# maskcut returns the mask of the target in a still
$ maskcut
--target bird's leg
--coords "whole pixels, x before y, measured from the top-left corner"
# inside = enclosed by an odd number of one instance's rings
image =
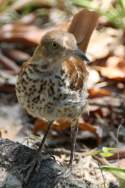
[[[22,170],[26,171],[26,175],[24,179],[25,186],[26,185],[27,185],[30,179],[31,176],[32,178],[32,175],[36,169],[38,172],[39,166],[40,168],[40,163],[39,159],[40,155],[39,155],[42,150],[46,139],[50,130],[52,123],[53,122],[49,122],[48,125],[48,126],[43,138],[39,147],[35,154],[34,158],[32,160],[25,168],[25,169]]]
[[[71,130],[71,150],[69,163],[69,167],[72,168],[72,165],[74,157],[75,148],[77,136],[78,130],[78,121],[76,120],[74,121],[72,121]]]
[[[39,153],[42,151],[45,141],[48,135],[51,128],[53,122],[51,120],[48,124],[48,126],[43,138],[37,151]]]

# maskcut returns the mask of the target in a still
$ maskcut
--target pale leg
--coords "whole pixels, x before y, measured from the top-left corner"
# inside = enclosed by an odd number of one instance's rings
[[[77,136],[78,130],[78,120],[77,122],[76,120],[72,122],[71,129],[71,151],[69,163],[69,167],[73,168],[72,167],[72,165],[74,158],[75,148]]]

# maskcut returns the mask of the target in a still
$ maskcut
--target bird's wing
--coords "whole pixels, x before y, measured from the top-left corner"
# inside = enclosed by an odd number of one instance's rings
[[[83,61],[73,58],[70,58],[70,59],[64,62],[64,64],[63,68],[69,79],[70,87],[73,90],[82,90],[85,84],[84,83],[86,82],[88,75],[87,67]]]
[[[29,65],[32,64],[31,60],[29,58],[29,60],[23,63],[21,67],[20,74],[23,74]]]

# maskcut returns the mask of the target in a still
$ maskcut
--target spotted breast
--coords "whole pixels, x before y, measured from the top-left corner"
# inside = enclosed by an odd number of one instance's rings
[[[61,117],[66,117],[73,118],[78,115],[82,112],[85,105],[87,94],[85,91],[86,87],[85,82],[82,87],[82,88],[77,91],[75,90],[75,86],[78,81],[78,76],[75,82],[75,84],[71,83],[69,76],[64,69],[59,70],[61,71],[47,72],[47,73],[42,70],[38,69],[35,65],[28,63],[28,68],[27,70],[25,67],[27,64],[24,64],[24,68],[19,74],[17,83],[16,87],[16,91],[17,95],[19,101],[26,110],[34,117],[42,118],[43,117],[50,121],[57,119]],[[74,84],[74,89],[73,87]]]

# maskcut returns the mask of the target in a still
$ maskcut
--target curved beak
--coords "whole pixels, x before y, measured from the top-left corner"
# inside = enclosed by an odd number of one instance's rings
[[[73,50],[72,54],[73,56],[81,59],[82,60],[88,62],[86,63],[90,63],[90,61],[84,52],[83,52],[79,49],[75,49],[77,50]]]

